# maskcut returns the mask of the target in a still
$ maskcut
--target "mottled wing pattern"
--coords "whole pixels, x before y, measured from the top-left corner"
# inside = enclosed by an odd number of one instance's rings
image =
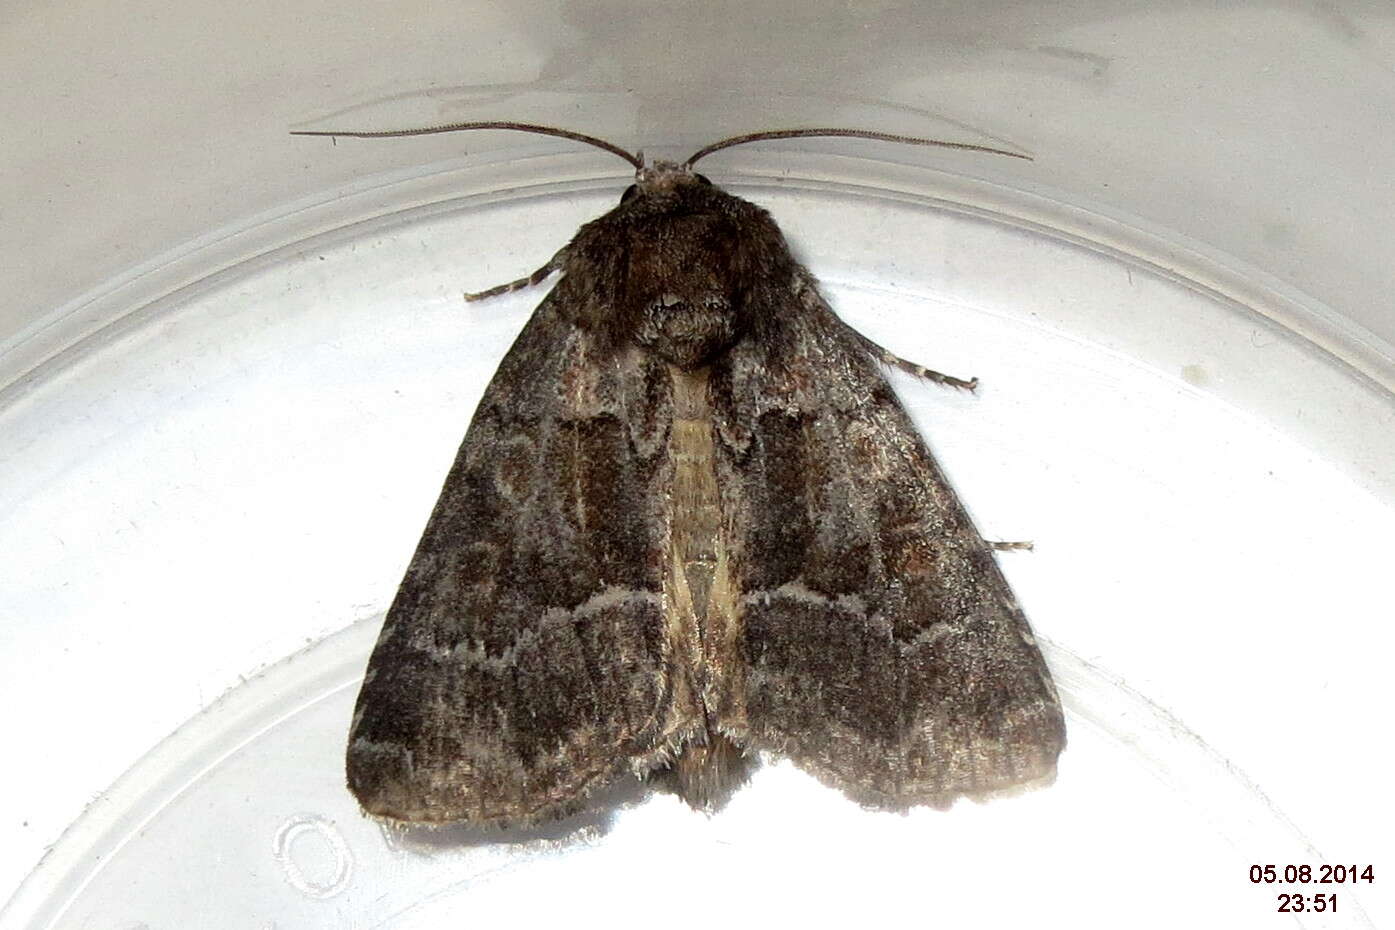
[[[667,528],[666,500],[672,469],[666,452],[673,403],[667,367],[636,349],[608,347],[562,318],[552,296],[539,307],[502,363],[482,400],[388,615],[358,699],[347,758],[349,785],[369,814],[409,822],[522,823],[568,812],[589,792],[631,769],[645,770],[668,751],[672,732],[702,715],[675,699],[661,601]]]
[[[773,750],[867,804],[895,808],[916,804],[946,805],[959,796],[983,797],[1015,786],[1049,780],[1064,742],[1064,725],[1055,689],[1023,615],[999,570],[992,552],[978,534],[862,341],[827,306],[803,271],[785,312],[766,314],[768,331],[738,344],[714,366],[711,383],[717,464],[741,614],[739,700],[720,725],[754,749]]]

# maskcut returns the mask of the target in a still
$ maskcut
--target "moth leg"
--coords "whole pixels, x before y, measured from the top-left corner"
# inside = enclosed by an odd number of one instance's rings
[[[476,302],[528,287],[535,286],[554,273],[560,270],[565,260],[566,248],[560,250],[543,266],[528,276],[514,281],[477,292],[468,292],[463,295],[465,302]]]
[[[861,333],[854,333],[862,345],[882,363],[923,379],[942,385],[974,391],[979,381],[976,377],[965,380],[935,371],[900,357],[892,353]]]
[[[1030,541],[1001,541],[985,540],[988,546],[997,551],[1009,551],[1018,550],[1029,551],[1034,550],[1034,543]]]

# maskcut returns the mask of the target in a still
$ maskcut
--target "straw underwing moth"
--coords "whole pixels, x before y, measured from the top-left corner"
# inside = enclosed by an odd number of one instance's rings
[[[593,137],[524,123],[472,123],[399,133],[317,133],[325,135],[391,135],[484,128],[518,129],[577,139],[619,154],[636,166],[636,180],[611,211],[584,226],[544,269],[482,297],[560,275],[503,360],[481,401],[381,631],[358,698],[347,755],[348,784],[368,814],[403,823],[524,824],[570,814],[594,791],[628,775],[647,778],[701,809],[716,809],[745,780],[759,751],[783,756],[867,806],[894,809],[980,798],[1053,778],[1065,727],[1054,685],[1022,612],[983,540],[882,375],[884,363],[957,387],[974,386],[898,359],[838,320],[766,211],[718,188],[691,168],[696,159],[727,145],[767,138],[833,134],[927,143],[873,132],[794,130],[737,137],[709,147],[682,164],[644,160]]]

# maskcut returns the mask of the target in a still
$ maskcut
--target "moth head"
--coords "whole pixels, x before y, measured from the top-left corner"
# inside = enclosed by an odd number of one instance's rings
[[[626,189],[622,195],[620,202],[625,203],[637,196],[650,196],[668,193],[687,185],[713,186],[711,181],[705,176],[694,171],[690,165],[660,160],[636,169],[635,182]]]
[[[863,139],[965,150],[1028,158],[1025,154],[973,144],[942,141],[866,130],[827,128],[763,131],[730,137],[702,148],[682,163],[659,161],[647,164],[641,155],[594,136],[549,126],[509,121],[476,121],[405,130],[359,131],[295,131],[296,135],[367,137],[398,137],[473,130],[511,130],[569,139],[608,151],[636,167],[635,180],[610,212],[583,227],[559,257],[522,283],[537,283],[550,272],[563,271],[552,304],[578,325],[610,333],[613,344],[636,343],[681,368],[699,367],[782,309],[796,266],[777,226],[765,211],[720,189],[692,168],[698,160],[728,147],[765,140],[826,137]],[[513,288],[508,286],[483,293],[490,294]]]

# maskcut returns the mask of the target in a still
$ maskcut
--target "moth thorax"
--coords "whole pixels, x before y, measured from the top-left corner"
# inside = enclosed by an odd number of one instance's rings
[[[743,328],[741,321],[746,283],[740,270],[743,266],[744,238],[740,229],[728,217],[688,198],[676,214],[661,214],[641,228],[630,249],[625,290],[625,315],[634,341],[680,369],[689,370],[706,365],[734,342]]]

